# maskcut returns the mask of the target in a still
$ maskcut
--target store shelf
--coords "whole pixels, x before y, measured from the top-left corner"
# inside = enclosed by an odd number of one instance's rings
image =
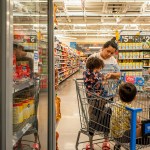
[[[150,58],[117,58],[120,60],[131,60],[129,59],[136,60],[146,60],[150,59]]]
[[[150,66],[143,66],[143,68],[150,68]]]
[[[15,93],[29,87],[33,85],[34,85],[34,81],[32,79],[28,79],[28,80],[16,83],[17,84],[13,85],[13,89],[12,93]]]
[[[150,59],[150,58],[142,58],[147,60],[148,59]]]
[[[129,59],[136,60],[143,60],[145,58],[119,58],[119,60],[131,60]]]
[[[119,51],[150,51],[150,49],[119,49]]]
[[[59,72],[59,74],[69,71],[70,69],[67,70]]]
[[[13,132],[14,130],[13,135],[13,140],[12,143],[13,141],[13,146],[17,143],[20,138],[27,132],[35,121],[36,117],[37,116],[31,116],[31,117],[22,123],[16,126],[16,124],[13,128]]]
[[[67,77],[61,81],[60,80],[59,84],[66,80],[67,79],[78,71],[79,71],[79,69],[77,70]]]
[[[120,69],[121,71],[125,70],[123,71],[132,71],[139,70],[143,70],[143,68],[136,68],[134,69]]]

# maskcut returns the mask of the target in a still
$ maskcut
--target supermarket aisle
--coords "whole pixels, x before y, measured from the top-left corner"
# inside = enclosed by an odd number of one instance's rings
[[[62,117],[58,125],[57,130],[59,132],[60,136],[58,143],[59,143],[59,149],[62,150],[74,150],[76,138],[77,137],[77,133],[80,127],[78,111],[77,103],[76,98],[76,94],[75,85],[73,79],[75,78],[79,78],[81,75],[82,74],[78,72],[72,76],[67,80],[61,84],[58,91],[58,95],[61,99],[61,109]]]
[[[74,78],[78,78],[82,77],[82,73],[80,71],[72,76],[67,80],[61,84],[58,91],[58,95],[61,99],[61,109],[62,117],[58,125],[57,130],[58,131],[60,136],[58,141],[59,147],[60,150],[75,150],[75,146],[78,130],[79,132],[80,126],[77,102],[76,95],[76,93],[75,84],[73,80]]]
[[[40,95],[39,99],[40,98],[38,111],[39,113],[38,112],[39,126],[39,130],[38,128],[39,132],[39,135],[42,148],[41,150],[46,150],[47,148],[47,118],[48,102],[48,93],[46,92],[41,92]]]

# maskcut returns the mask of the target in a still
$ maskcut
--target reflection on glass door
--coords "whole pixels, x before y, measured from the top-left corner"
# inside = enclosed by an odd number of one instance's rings
[[[47,123],[48,119],[47,115],[48,109],[48,96],[47,92],[48,86],[48,56],[47,23],[48,4],[47,0],[13,0],[13,54],[13,147],[15,150],[22,149],[36,149],[47,150]]]

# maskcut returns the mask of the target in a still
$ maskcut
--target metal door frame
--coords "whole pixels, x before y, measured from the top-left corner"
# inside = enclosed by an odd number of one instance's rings
[[[13,136],[12,129],[12,70],[13,54],[12,56],[13,50],[13,24],[12,9],[12,1],[10,0],[0,0],[0,122],[1,120],[0,127],[0,149],[3,150],[11,150],[12,148],[12,134]]]

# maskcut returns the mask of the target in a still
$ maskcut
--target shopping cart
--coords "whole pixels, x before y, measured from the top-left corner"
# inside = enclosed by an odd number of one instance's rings
[[[90,147],[89,149],[93,149],[96,146],[104,150],[111,149],[120,149],[120,145],[123,149],[128,149],[133,150],[138,149],[142,149],[146,147],[149,147],[150,140],[149,140],[148,136],[150,132],[150,120],[149,122],[150,114],[150,102],[148,98],[147,98],[140,100],[143,94],[143,96],[145,96],[145,92],[141,92],[136,101],[134,101],[134,108],[128,108],[124,109],[122,105],[118,104],[118,100],[119,98],[117,94],[117,86],[113,87],[114,83],[110,85],[111,81],[106,85],[111,89],[108,89],[109,92],[103,97],[97,96],[96,93],[92,92],[90,93],[91,97],[90,98],[87,96],[87,92],[84,83],[83,79],[75,79],[76,86],[77,96],[79,111],[81,127],[80,131],[78,133],[76,144],[76,149],[78,149],[79,144],[88,143],[86,142],[90,143]],[[112,115],[113,113],[113,117],[117,116],[117,112],[115,115],[113,111],[115,109],[124,111],[123,115],[126,115],[126,113],[130,114],[131,118],[131,121],[130,132],[127,134],[123,136],[127,138],[117,138],[113,136],[112,135],[112,131],[113,132],[110,125],[111,123]],[[136,136],[136,120],[137,114],[138,112],[138,116],[142,122],[143,136],[145,138],[139,138],[137,141]],[[80,141],[80,137],[81,133],[87,136],[88,136],[89,140],[87,141]],[[97,134],[100,138],[94,139],[95,138]],[[94,135],[90,135],[91,131],[95,134]],[[105,142],[104,139],[108,139],[109,143],[105,140]],[[116,85],[120,84],[119,83],[118,81],[115,85]],[[88,149],[89,148],[82,148],[84,149]],[[126,116],[121,117],[123,118]]]

